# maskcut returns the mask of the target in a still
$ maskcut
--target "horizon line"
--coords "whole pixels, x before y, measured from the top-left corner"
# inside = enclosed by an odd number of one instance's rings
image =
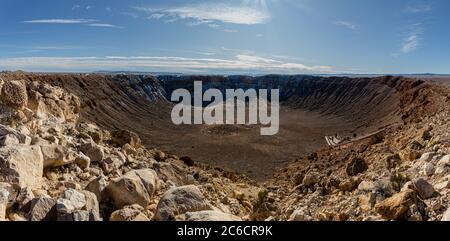
[[[431,76],[450,77],[450,74],[430,73],[297,73],[293,74],[285,73],[287,74],[275,73],[186,73],[173,71],[131,71],[127,70],[109,71],[104,70],[94,71],[35,71],[13,70],[0,70],[1,73],[8,72],[23,72],[27,73],[50,74],[118,74],[122,73],[135,74],[167,75],[174,75],[197,76],[209,76],[207,75],[216,76],[268,76],[272,75],[291,76],[303,75],[310,76]]]

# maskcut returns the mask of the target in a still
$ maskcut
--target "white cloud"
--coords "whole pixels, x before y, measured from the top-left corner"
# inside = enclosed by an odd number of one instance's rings
[[[408,31],[402,43],[401,52],[406,54],[414,51],[420,46],[421,38],[423,31],[422,23],[417,23],[410,26]]]
[[[411,13],[424,13],[431,12],[433,9],[431,5],[430,4],[422,3],[423,4],[411,5],[407,6],[405,9],[406,12]]]
[[[105,23],[101,23],[97,20],[91,19],[40,19],[38,20],[34,20],[24,21],[21,23],[36,24],[80,24],[93,27],[113,28],[122,29],[123,27],[111,24]]]
[[[98,20],[88,19],[36,19],[38,20],[33,20],[23,21],[23,23],[36,24],[80,24],[96,22]]]
[[[86,10],[89,10],[93,8],[91,5],[87,5],[89,6],[86,6]]]
[[[235,57],[240,61],[247,63],[256,63],[275,64],[279,64],[283,62],[272,59],[261,57],[252,55],[248,55],[240,54]]]
[[[356,24],[348,21],[338,20],[340,21],[334,21],[333,24],[339,26],[341,26],[347,28],[351,30],[357,30],[359,27],[360,26]]]
[[[221,51],[228,52],[232,54],[238,55],[242,54],[240,55],[256,55],[254,51],[253,50],[241,49],[229,48],[222,46],[220,49]]]
[[[139,14],[138,14],[134,12],[122,12],[119,14],[126,16],[128,16],[134,18],[134,19],[139,18]]]
[[[84,71],[107,70],[131,70],[154,71],[198,72],[206,73],[211,72],[248,72],[271,73],[329,73],[334,71],[332,67],[326,66],[307,66],[303,64],[286,62],[261,57],[253,55],[237,55],[230,59],[208,58],[161,57],[147,57],[143,56],[131,57],[114,56],[104,57],[32,57],[10,58],[0,58],[0,66],[5,69],[14,70],[18,69],[32,71]]]
[[[418,35],[411,35],[405,39],[401,50],[403,53],[407,53],[415,51],[418,48],[419,44],[419,39]]]
[[[73,5],[72,8],[73,11],[79,9],[80,7],[80,5]]]
[[[207,56],[211,56],[215,55],[215,53],[209,52],[199,52],[197,53],[203,55]]]
[[[151,14],[148,18],[149,19],[160,19],[165,17],[165,14],[159,13],[155,13]]]
[[[237,33],[238,31],[239,30],[231,29],[226,29],[222,30],[223,32],[230,33]]]
[[[93,24],[88,24],[88,26],[94,27],[109,28],[123,29],[123,27],[111,24],[99,23],[91,23]]]
[[[164,18],[172,21],[184,20],[203,23],[221,22],[226,23],[247,25],[262,24],[266,22],[270,19],[270,15],[267,11],[248,6],[234,6],[222,3],[213,4],[210,3],[206,4],[192,5],[161,9],[137,7],[136,10],[143,11],[149,13],[151,19],[160,19]]]
[[[216,29],[220,27],[220,25],[213,23],[207,25],[210,27]]]
[[[31,48],[35,50],[37,50],[47,51],[48,50],[67,50],[80,49],[84,47],[79,46],[35,46]]]

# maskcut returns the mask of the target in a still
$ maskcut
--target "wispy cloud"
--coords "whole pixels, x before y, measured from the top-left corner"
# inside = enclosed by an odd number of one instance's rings
[[[139,18],[139,14],[135,12],[121,12],[120,14],[124,16],[128,16],[134,18],[134,19]]]
[[[88,26],[94,27],[109,28],[123,29],[123,27],[111,24],[99,23],[91,23],[93,24],[88,24]]]
[[[146,18],[149,19],[156,19],[156,20],[164,18],[166,15],[167,14],[159,13],[152,13],[151,15]]]
[[[22,23],[33,24],[76,24],[88,26],[93,27],[112,28],[119,29],[123,29],[123,27],[117,25],[105,23],[101,23],[100,21],[93,19],[37,19],[39,20],[34,20],[22,21]]]
[[[423,33],[423,24],[421,23],[416,23],[409,26],[409,27],[405,37],[404,38],[402,43],[401,52],[406,54],[415,51],[420,45],[420,43],[422,39],[421,37]]]
[[[32,49],[45,51],[50,50],[66,50],[81,49],[85,47],[79,46],[66,45],[62,45],[60,46],[36,46],[32,47]]]
[[[21,23],[38,24],[82,24],[95,22],[98,20],[88,19],[37,19],[35,20],[30,20],[24,21]]]
[[[80,71],[111,70],[138,70],[153,71],[202,72],[206,73],[211,72],[247,72],[270,73],[328,73],[334,71],[333,67],[325,66],[309,66],[299,63],[286,62],[279,60],[252,55],[243,55],[241,54],[229,59],[209,58],[160,57],[147,57],[143,56],[133,57],[114,56],[104,57],[37,57],[15,58],[0,58],[0,66],[7,69],[14,70],[19,69],[33,71]]]
[[[256,55],[255,51],[246,49],[242,49],[230,48],[222,46],[220,49],[221,52],[230,53],[234,55],[241,55],[239,54],[246,55]]]
[[[224,23],[248,25],[261,24],[267,22],[270,18],[270,14],[265,10],[243,5],[244,6],[237,6],[221,3],[209,3],[205,4],[190,5],[178,7],[157,9],[153,8],[138,7],[134,8],[139,11],[143,11],[149,14],[149,18],[154,19],[163,19],[168,20],[171,22],[182,20],[201,23],[207,23],[220,22]]]
[[[211,23],[207,25],[210,27],[216,29],[220,28],[220,25],[215,23]]]
[[[423,14],[419,16],[423,19],[414,21],[416,22],[407,26],[402,37],[400,50],[396,53],[392,54],[392,56],[396,57],[402,54],[406,54],[411,53],[417,50],[423,43],[424,39],[425,25],[427,25],[427,19],[432,15],[433,7],[431,1],[418,0],[413,2],[404,8],[404,12],[410,17],[421,13]]]
[[[238,31],[239,30],[231,29],[224,29],[221,31],[228,33],[237,33]]]
[[[342,20],[337,20],[339,21],[334,21],[333,24],[335,25],[344,27],[351,30],[355,30],[359,29],[359,25],[351,22]]]
[[[418,48],[419,44],[419,36],[414,34],[409,36],[405,39],[401,50],[403,53],[407,53],[415,51]]]
[[[432,11],[433,9],[432,5],[429,3],[420,3],[418,4],[413,5],[409,5],[405,8],[405,12],[412,13],[427,13]]]
[[[73,11],[79,9],[80,7],[80,5],[76,4],[77,5],[73,5],[72,8]]]

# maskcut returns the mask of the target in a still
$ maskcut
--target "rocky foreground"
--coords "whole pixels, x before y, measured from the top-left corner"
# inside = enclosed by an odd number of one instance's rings
[[[404,122],[367,138],[336,147],[324,149],[296,161],[276,174],[273,179],[264,184],[258,184],[238,175],[216,168],[211,168],[195,162],[190,157],[180,157],[144,147],[136,133],[123,129],[108,131],[80,117],[84,100],[64,89],[45,82],[11,78],[15,75],[3,75],[0,82],[0,220],[21,221],[145,221],[187,220],[192,221],[227,220],[231,221],[246,220],[404,220],[419,221],[450,220],[450,93],[443,87],[428,87],[419,90],[408,99],[408,108],[404,108],[403,118]]]
[[[280,200],[277,204],[279,214],[276,218],[282,220],[303,220],[344,221],[348,220],[367,221],[389,220],[410,221],[450,221],[450,92],[446,86],[424,85],[403,96],[401,110],[403,122],[389,127],[380,132],[355,141],[332,148],[324,149],[296,161],[276,174],[271,183]]]
[[[255,200],[264,193],[263,189],[252,185],[232,174],[219,170],[196,167],[190,158],[168,155],[160,151],[143,147],[139,138],[136,134],[126,130],[119,130],[111,132],[101,129],[92,123],[86,123],[80,120],[80,99],[60,88],[43,83],[17,80],[1,80],[0,169],[0,219],[16,221],[26,220],[37,221],[47,220],[70,221],[94,221],[109,220],[116,221],[179,220],[250,220]]]

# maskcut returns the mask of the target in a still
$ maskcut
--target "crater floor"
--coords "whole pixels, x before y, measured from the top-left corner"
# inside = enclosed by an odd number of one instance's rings
[[[326,145],[324,136],[338,134],[345,136],[350,136],[354,129],[354,125],[341,117],[333,116],[326,116],[313,112],[282,107],[280,111],[280,125],[279,134],[272,136],[260,136],[260,126],[221,126],[189,125],[175,126],[170,121],[158,123],[159,128],[147,128],[140,131],[145,140],[149,140],[149,144],[167,152],[190,157],[196,161],[244,174],[259,181],[263,181],[271,176],[276,169],[283,167],[286,163],[302,155],[308,154]]]

